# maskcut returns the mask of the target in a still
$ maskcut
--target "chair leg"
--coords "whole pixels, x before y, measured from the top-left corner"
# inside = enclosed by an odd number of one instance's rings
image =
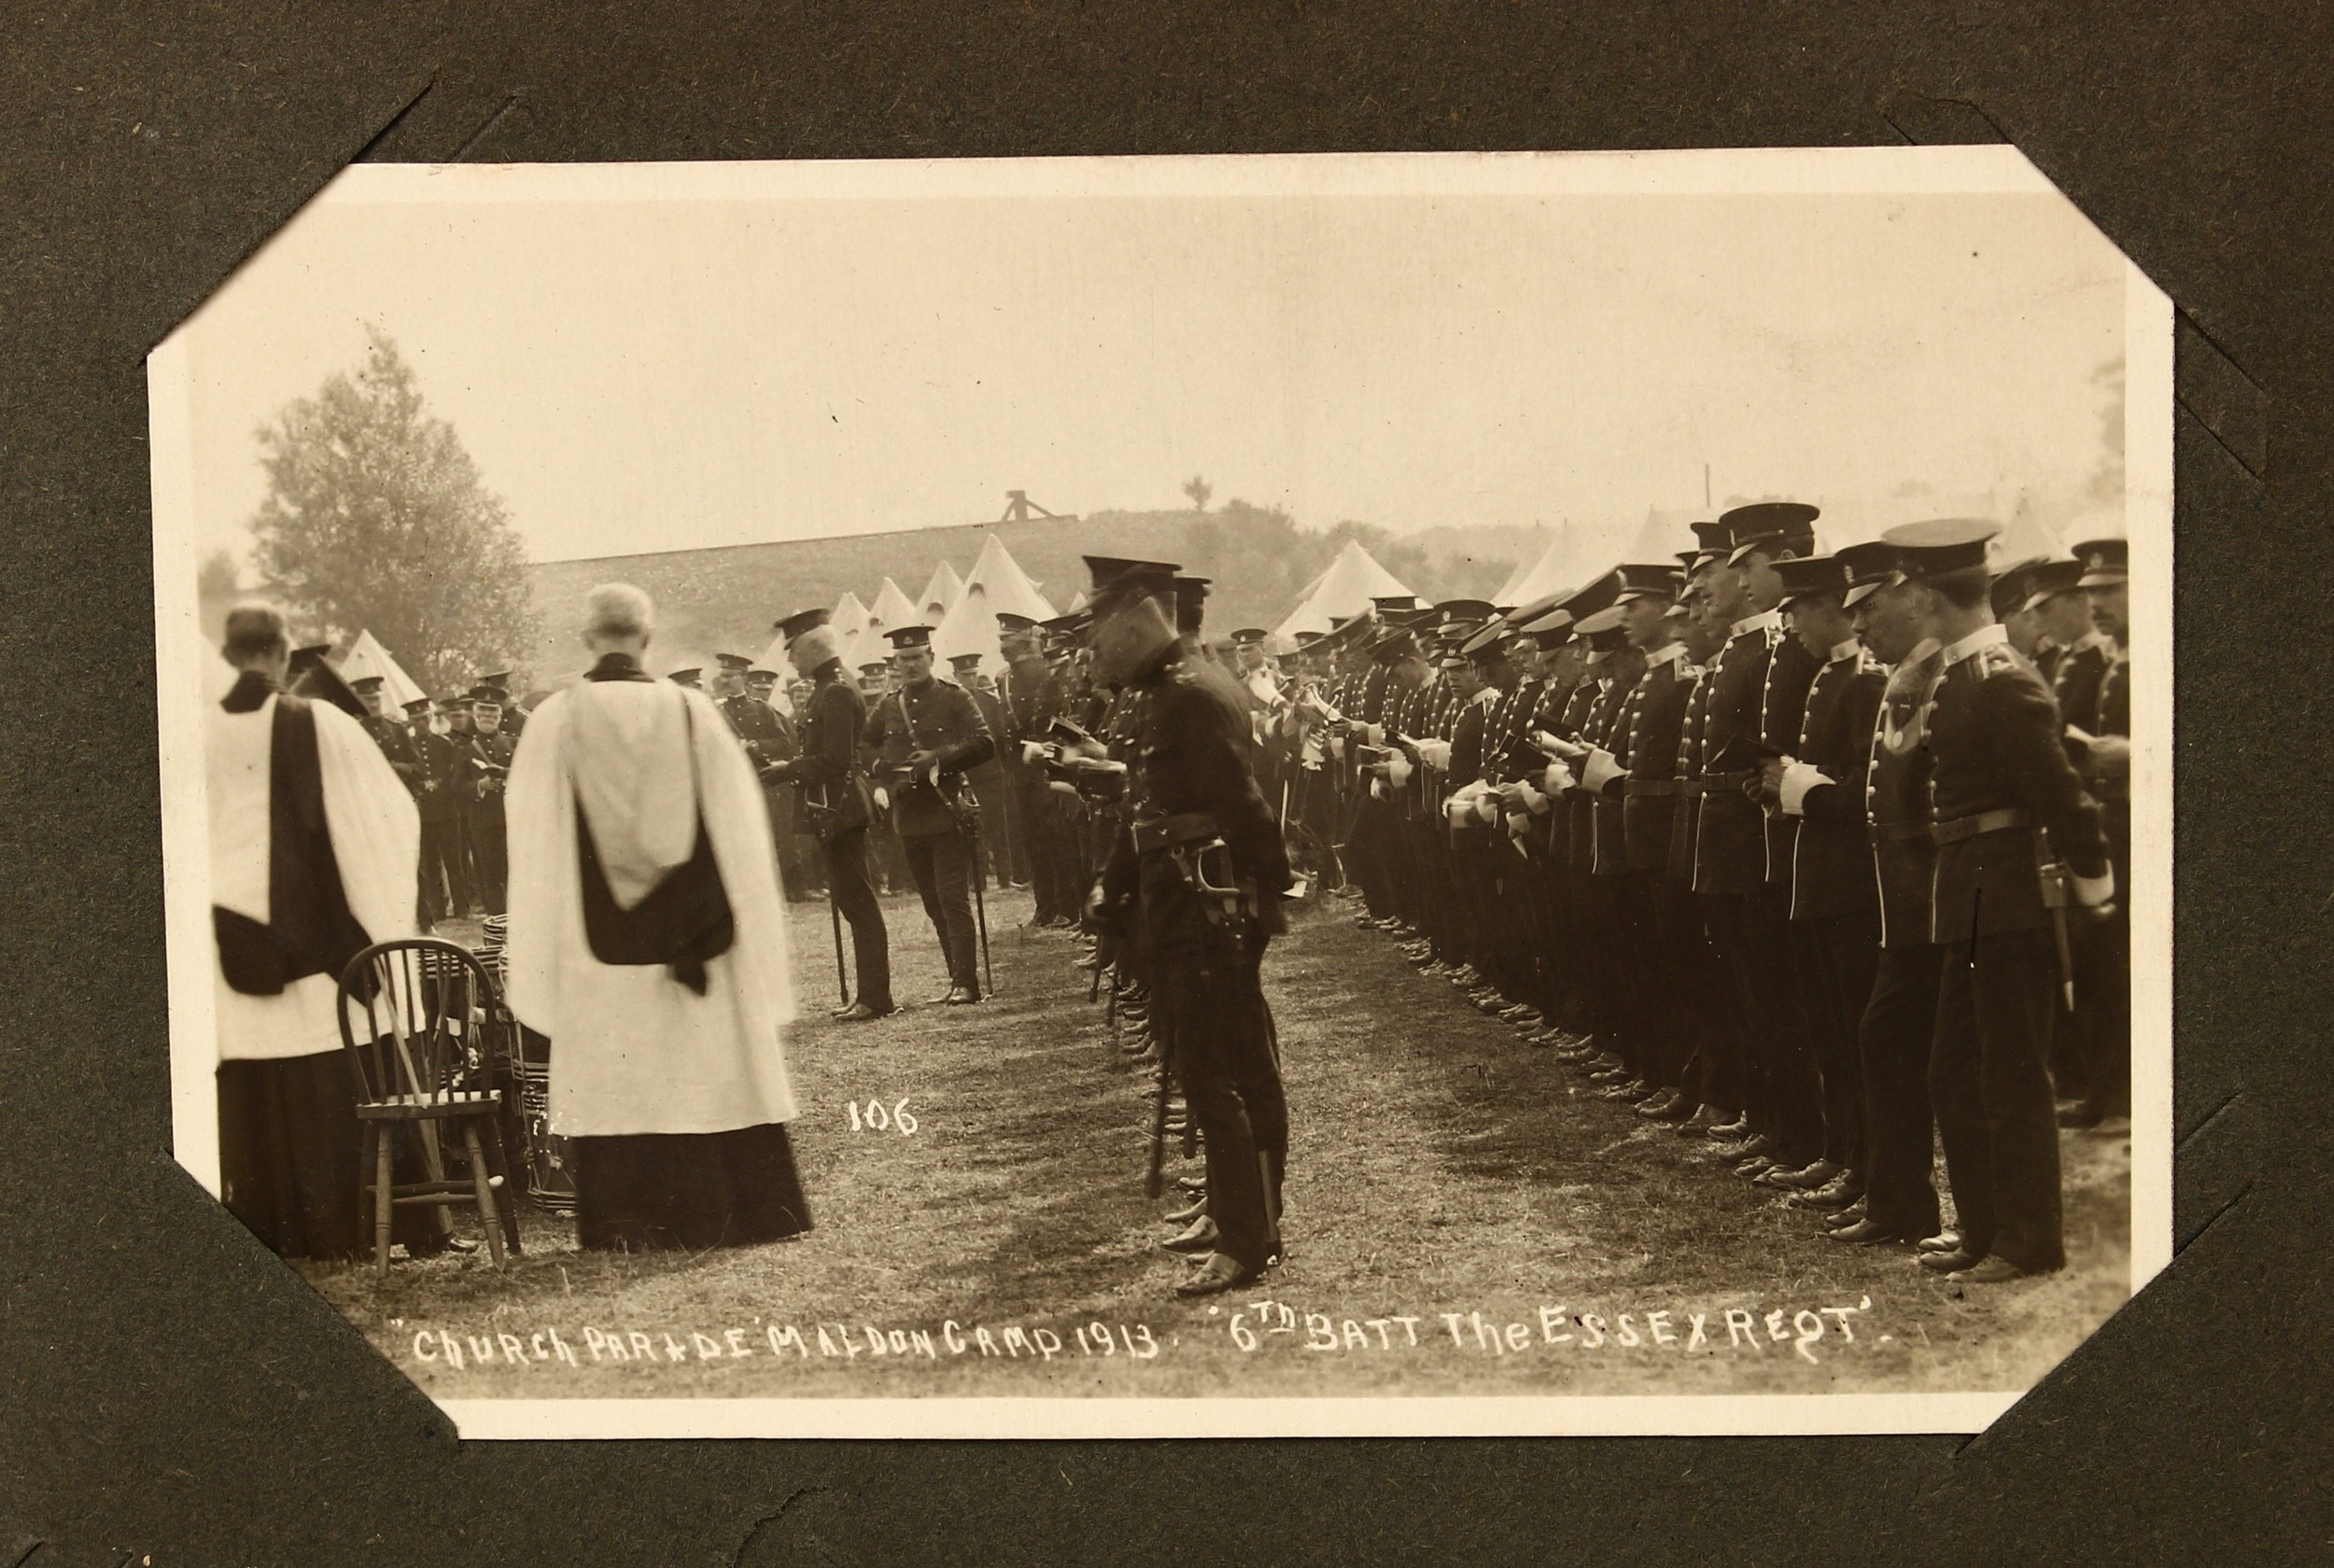
[[[392,1169],[393,1159],[394,1127],[392,1124],[374,1122],[368,1125],[373,1155],[373,1171],[375,1262],[377,1275],[384,1280],[387,1276],[390,1253],[394,1193]]]
[[[501,1196],[497,1201],[506,1242],[506,1250],[513,1256],[523,1253],[517,1211],[518,1206],[513,1184],[509,1178],[509,1165],[498,1120],[489,1117],[485,1123],[493,1175],[501,1181]]]
[[[482,1227],[492,1262],[499,1270],[505,1265],[504,1237],[475,1120],[466,1118],[462,1124],[464,1145],[471,1170],[474,1193]]]

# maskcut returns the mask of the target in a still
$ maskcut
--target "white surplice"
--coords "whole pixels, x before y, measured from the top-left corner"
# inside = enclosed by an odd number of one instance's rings
[[[794,1013],[783,915],[765,796],[743,749],[712,699],[667,681],[585,681],[548,698],[530,717],[511,764],[505,799],[509,850],[508,1000],[520,1019],[552,1040],[549,1108],[553,1130],[567,1137],[710,1133],[793,1119],[796,1113],[780,1036]],[[604,965],[592,955],[584,931],[576,819],[579,796],[612,893],[627,907],[692,850],[699,805],[735,923],[733,945],[707,963],[707,993],[697,997],[664,965]]]
[[[313,708],[326,822],[348,909],[373,942],[408,938],[415,932],[419,839],[418,815],[411,795],[370,735],[355,720],[327,703],[314,702]],[[206,760],[213,903],[263,924],[270,918],[271,758],[277,697],[272,695],[252,712],[230,713],[214,704],[209,710]],[[234,991],[215,967],[218,1052],[221,1059],[282,1059],[342,1049],[333,1007],[339,976],[316,973],[289,983],[279,996],[255,996]]]

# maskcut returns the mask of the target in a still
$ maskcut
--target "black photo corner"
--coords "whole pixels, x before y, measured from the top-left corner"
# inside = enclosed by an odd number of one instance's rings
[[[0,1568],[96,1563],[1062,1562],[2309,1561],[2334,1547],[2334,791],[2321,711],[2332,667],[2323,558],[2334,493],[2334,217],[2323,196],[2334,152],[2334,18],[2314,7],[1750,7],[646,6],[261,4],[18,7],[0,55],[0,494],[8,564],[0,1057]],[[963,1442],[700,1440],[460,1443],[445,1415],[172,1161],[145,356],[344,165],[1281,152],[1902,146],[1998,142],[2016,145],[2176,304],[2172,1264],[1985,1434],[1970,1436]]]

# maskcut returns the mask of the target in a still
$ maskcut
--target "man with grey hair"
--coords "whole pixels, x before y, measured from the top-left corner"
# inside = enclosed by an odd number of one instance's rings
[[[208,715],[206,774],[216,976],[220,1197],[231,1211],[280,1255],[325,1258],[361,1254],[370,1241],[354,1177],[360,1159],[355,1096],[335,1011],[340,975],[351,959],[370,944],[414,934],[420,821],[412,797],[365,728],[334,706],[285,693],[291,651],[284,616],[273,607],[250,604],[229,612],[221,652],[238,673],[227,695]],[[396,1238],[415,1252],[437,1241],[435,1217],[410,1209],[398,1216]]]
[[[808,1216],[784,1124],[796,1113],[780,1036],[794,1006],[767,813],[752,763],[710,695],[648,676],[640,662],[654,627],[649,596],[626,583],[592,589],[582,637],[597,661],[579,684],[544,700],[522,736],[509,773],[509,1004],[523,1023],[551,1040],[551,1129],[574,1141],[579,1238],[585,1249],[704,1248],[777,1240],[808,1229]]]

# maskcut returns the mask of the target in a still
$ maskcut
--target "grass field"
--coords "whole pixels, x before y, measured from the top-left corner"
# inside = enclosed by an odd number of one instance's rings
[[[386,1285],[363,1267],[308,1268],[308,1278],[395,1363],[437,1396],[1280,1395],[1997,1391],[2025,1388],[2123,1302],[2129,1275],[2129,1144],[2080,1132],[2065,1139],[2069,1269],[2049,1279],[1963,1290],[1918,1268],[1906,1251],[1848,1248],[1821,1239],[1815,1221],[1718,1165],[1703,1141],[1646,1125],[1401,961],[1385,936],[1356,930],[1340,903],[1305,915],[1266,958],[1266,986],[1280,1022],[1293,1128],[1285,1225],[1291,1260],[1255,1287],[1212,1302],[1179,1301],[1159,1205],[1143,1197],[1147,1102],[1083,985],[1065,934],[1023,931],[1027,895],[1004,893],[989,908],[999,996],[975,1009],[921,1006],[873,1027],[828,1023],[834,972],[823,904],[795,914],[796,969],[807,1015],[788,1046],[803,1110],[793,1128],[816,1227],[796,1241],[693,1256],[581,1254],[569,1225],[527,1209],[525,1255],[499,1277],[480,1254],[396,1264]],[[945,988],[931,932],[911,900],[887,900],[898,995],[923,999]]]

